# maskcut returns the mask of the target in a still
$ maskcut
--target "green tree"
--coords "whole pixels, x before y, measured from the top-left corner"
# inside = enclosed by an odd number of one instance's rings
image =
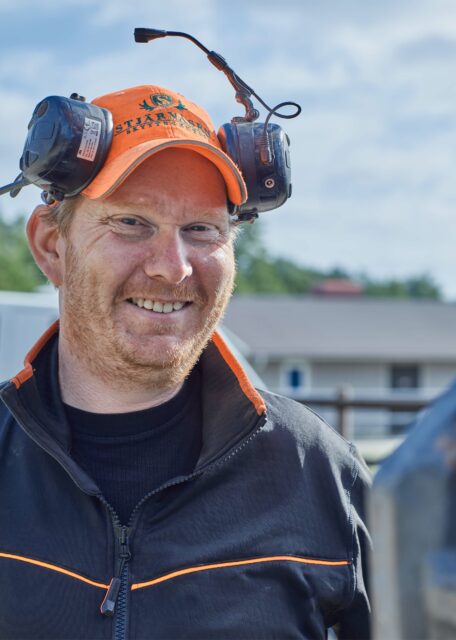
[[[314,285],[321,280],[322,274],[318,271],[305,268],[289,260],[282,258],[275,259],[275,268],[287,293],[294,294],[304,294],[309,293]]]
[[[361,280],[364,287],[364,295],[372,297],[406,298],[409,297],[405,282],[394,279],[383,281],[372,280],[367,277],[365,277]]]
[[[258,225],[245,225],[240,231],[236,241],[236,258],[238,270],[236,280],[236,294],[254,293],[301,294],[308,293],[314,284],[323,278],[323,273],[305,268],[287,259],[272,257],[265,248],[262,238],[262,228]]]
[[[0,215],[0,290],[27,291],[33,291],[38,286],[45,283],[46,280],[37,267],[29,250],[25,235],[25,218],[21,217],[7,223]]]
[[[442,294],[440,289],[431,276],[425,274],[420,276],[411,277],[402,281],[397,279],[393,279],[382,281],[374,280],[364,276],[362,279],[365,295],[375,297],[384,297],[410,299],[429,299],[438,300],[442,299]]]
[[[355,277],[342,267],[334,267],[326,272],[306,267],[283,257],[275,257],[270,255],[265,246],[262,236],[262,229],[260,225],[245,225],[240,231],[236,241],[236,256],[238,269],[236,279],[236,294],[268,293],[275,294],[293,294],[300,295],[309,293],[316,284],[326,279],[352,279],[359,282],[363,287],[365,296],[374,297],[407,298],[424,298],[438,300],[442,298],[440,288],[429,275],[422,275],[403,280],[395,279],[377,280],[364,275]]]
[[[425,274],[420,276],[408,279],[406,283],[409,295],[414,298],[441,299],[442,295],[439,287],[431,276]]]

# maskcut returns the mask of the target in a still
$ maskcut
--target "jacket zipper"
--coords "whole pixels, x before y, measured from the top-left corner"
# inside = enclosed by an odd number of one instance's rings
[[[63,456],[58,452],[50,449],[48,443],[44,443],[41,438],[37,438],[33,431],[26,427],[27,420],[23,419],[22,412],[17,416],[15,411],[9,408],[19,423],[32,440],[61,465],[79,488],[85,493],[98,498],[109,511],[113,520],[116,543],[118,550],[116,554],[116,570],[100,608],[101,613],[108,617],[116,616],[114,623],[115,631],[115,640],[125,640],[127,628],[128,600],[128,563],[131,558],[131,553],[128,540],[132,530],[132,524],[139,510],[148,499],[162,490],[193,479],[217,465],[222,464],[236,454],[253,439],[256,437],[266,422],[266,413],[258,422],[253,431],[232,450],[219,459],[214,460],[191,474],[187,476],[176,478],[168,482],[145,495],[135,507],[130,517],[128,526],[121,525],[118,515],[101,493],[96,493],[85,488],[75,476],[66,463],[67,451]],[[4,402],[8,407],[10,403]]]
[[[103,500],[113,515],[114,530],[116,539],[116,567],[115,574],[111,581],[104,599],[100,607],[101,613],[108,617],[115,617],[114,626],[114,640],[120,640],[126,639],[127,621],[128,575],[128,563],[131,558],[131,552],[129,544],[130,529],[126,526],[121,525],[117,516],[110,505]]]
[[[235,449],[225,454],[222,458],[211,461],[208,464],[186,476],[178,477],[167,482],[148,493],[139,501],[132,511],[129,521],[129,525],[131,528],[138,512],[145,502],[158,493],[164,490],[182,483],[190,481],[206,472],[216,466],[224,463],[230,458],[236,454],[253,439],[254,439],[266,422],[266,415],[264,414],[261,420],[259,420],[254,430],[237,445]]]
[[[206,466],[186,476],[176,478],[164,484],[145,495],[134,508],[129,519],[128,527],[121,525],[118,516],[113,508],[102,495],[97,495],[112,515],[117,547],[117,569],[113,578],[112,578],[105,597],[100,607],[101,614],[112,618],[115,614],[114,629],[114,640],[123,640],[127,639],[128,605],[128,563],[131,558],[131,550],[129,544],[129,537],[133,529],[133,524],[140,509],[147,500],[163,490],[191,480],[212,468],[218,464],[222,464],[237,453],[253,439],[255,438],[266,422],[265,414],[251,434],[240,442],[236,448],[218,460],[211,462]]]
[[[114,624],[114,640],[124,640],[127,638],[128,616],[128,609],[127,605],[128,597],[128,575],[129,573],[127,564],[125,564],[121,578],[121,585],[118,594],[116,606],[116,616]]]

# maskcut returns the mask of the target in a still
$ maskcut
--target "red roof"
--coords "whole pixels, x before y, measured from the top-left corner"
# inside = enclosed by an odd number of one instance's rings
[[[344,279],[327,279],[315,285],[312,289],[312,293],[315,294],[329,296],[360,296],[363,292],[363,287],[359,283]]]

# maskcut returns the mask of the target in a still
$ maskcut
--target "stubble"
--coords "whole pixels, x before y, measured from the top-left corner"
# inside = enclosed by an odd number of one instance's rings
[[[65,285],[61,292],[61,333],[74,358],[111,387],[125,390],[143,388],[153,391],[171,389],[181,384],[193,368],[223,315],[233,290],[234,282],[234,267],[226,276],[214,293],[212,303],[208,305],[208,297],[204,292],[184,283],[173,287],[165,287],[152,282],[147,286],[154,291],[150,297],[184,300],[191,299],[193,303],[207,309],[206,317],[194,334],[182,340],[178,345],[163,351],[160,359],[132,346],[116,325],[115,317],[112,312],[114,301],[125,299],[122,288],[115,292],[112,299],[102,294],[101,275],[84,268],[84,255],[79,255],[72,244],[68,242],[65,260]]]

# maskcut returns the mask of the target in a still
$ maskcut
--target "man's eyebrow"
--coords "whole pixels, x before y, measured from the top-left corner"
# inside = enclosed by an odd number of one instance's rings
[[[151,209],[146,204],[140,204],[136,205],[128,201],[118,201],[114,203],[105,203],[105,206],[103,208],[104,212],[122,211],[129,210],[133,211],[134,210],[142,210]]]
[[[210,219],[217,219],[221,218],[225,219],[225,215],[228,220],[228,212],[222,211],[213,212],[215,211],[200,210],[202,211],[195,212],[191,217],[198,221],[199,218]]]
[[[113,215],[119,214],[140,216],[145,219],[152,218],[156,214],[161,213],[161,207],[155,203],[153,207],[146,203],[137,204],[127,201],[117,201],[114,203],[107,203],[97,215],[101,218],[106,219]],[[228,221],[230,217],[227,209],[221,205],[216,209],[209,209],[203,208],[198,210],[186,211],[184,207],[182,209],[187,217],[187,221],[182,223],[184,226],[196,222],[201,221],[218,223]]]

